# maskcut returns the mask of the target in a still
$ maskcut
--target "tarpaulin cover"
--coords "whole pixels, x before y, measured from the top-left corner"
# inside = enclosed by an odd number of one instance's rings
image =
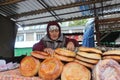
[[[89,19],[89,20],[86,25],[86,27],[84,31],[83,38],[82,46],[89,47],[95,47],[94,40],[94,19]]]

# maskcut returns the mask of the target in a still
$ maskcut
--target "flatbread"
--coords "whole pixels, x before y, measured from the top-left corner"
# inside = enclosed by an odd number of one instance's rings
[[[103,56],[106,55],[119,55],[120,57],[120,50],[110,50],[105,52],[104,51]]]
[[[50,54],[42,51],[32,51],[31,54],[35,53],[38,54],[45,55],[46,56]]]
[[[55,51],[56,53],[64,56],[75,57],[76,55],[76,53],[72,51],[62,48],[59,48],[55,49]]]
[[[101,59],[101,55],[99,54],[93,53],[81,52],[77,52],[77,55],[79,55],[86,58],[93,59],[97,59],[97,60]]]
[[[94,65],[92,64],[87,63],[77,59],[74,60],[74,61],[79,63],[85,66],[90,69],[93,69],[94,67]]]
[[[77,54],[75,58],[82,61],[92,64],[97,64],[99,60],[91,59],[87,59],[89,58],[82,57],[78,55]]]
[[[28,77],[29,77],[33,76],[37,74],[40,66],[40,61],[39,60],[34,58],[35,57],[29,56],[27,56],[23,58],[20,63],[20,67],[19,67],[21,75]]]
[[[31,55],[36,58],[41,59],[45,59],[51,56],[47,53],[38,51],[34,51],[30,53],[32,54]]]
[[[86,52],[97,53],[102,54],[102,51],[96,48],[83,47],[79,47],[78,50],[81,51]]]
[[[61,74],[61,80],[90,80],[91,78],[91,74],[89,70],[84,66],[76,62],[70,62],[65,65]]]
[[[92,78],[93,77],[92,79],[95,80],[119,80],[120,78],[120,67],[119,63],[112,59],[107,59],[103,60],[100,60],[93,70],[92,72],[93,74]]]
[[[115,55],[117,56],[112,55],[110,56],[103,56],[103,59],[113,59],[119,62],[120,62],[120,56]]]
[[[54,56],[62,61],[69,62],[74,61],[74,58],[73,57],[69,57],[57,54],[54,55]]]
[[[41,63],[40,68],[38,73],[39,77],[40,77],[44,80],[56,80],[56,77],[57,79],[60,75],[63,69],[63,64],[60,60],[56,58],[51,57],[46,59]]]

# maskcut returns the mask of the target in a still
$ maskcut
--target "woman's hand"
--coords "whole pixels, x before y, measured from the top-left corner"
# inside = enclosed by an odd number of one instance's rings
[[[65,47],[69,50],[74,51],[75,47],[73,43],[74,42],[68,42],[67,47]]]
[[[45,47],[44,52],[46,52],[52,55],[53,53],[54,55],[54,50],[50,48],[46,48]]]

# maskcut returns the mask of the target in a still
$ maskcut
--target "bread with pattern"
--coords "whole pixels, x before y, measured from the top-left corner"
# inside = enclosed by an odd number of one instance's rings
[[[61,80],[90,80],[91,78],[91,74],[89,70],[90,69],[88,69],[84,66],[76,62],[70,62],[66,64],[63,69],[61,76]]]
[[[63,63],[58,59],[54,57],[51,57],[46,59],[41,63],[40,68],[38,73],[39,77],[40,77],[44,80],[56,80],[60,75],[63,69]]]
[[[29,77],[33,76],[37,74],[40,66],[40,61],[37,59],[31,56],[27,56],[25,57],[21,60],[19,69],[21,74],[22,75],[28,77]]]

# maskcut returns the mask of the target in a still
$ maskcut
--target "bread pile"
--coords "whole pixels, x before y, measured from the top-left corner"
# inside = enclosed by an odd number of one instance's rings
[[[103,53],[103,59],[113,59],[117,61],[118,62],[120,62],[120,50],[110,50]]]
[[[102,52],[101,50],[94,48],[83,47],[79,47],[78,50],[77,54],[75,58],[75,62],[78,62],[83,65],[91,69],[95,66],[93,65],[96,65],[101,58]]]
[[[76,54],[75,52],[62,48],[58,48],[54,50],[56,51],[55,52],[54,56],[62,61],[69,62],[74,61]]]
[[[99,50],[94,48],[80,47],[78,48],[78,52],[76,53],[72,51],[68,50],[64,48],[57,48],[52,56],[49,54],[45,52],[37,51],[33,51],[31,52],[31,56],[28,56],[23,59],[22,60],[20,64],[20,71],[23,76],[36,76],[34,75],[38,74],[38,76],[44,80],[55,80],[59,78],[61,75],[61,80],[90,80],[91,78],[91,74],[89,69],[92,69],[98,62],[101,58],[101,56],[102,52]]]
[[[54,80],[60,76],[63,69],[63,63],[58,59],[54,57],[50,57],[45,59],[44,61],[40,63],[39,59],[35,58],[32,56],[28,56],[24,57],[20,63],[20,67],[19,68],[21,75],[28,77],[30,77],[34,76],[38,74],[40,78],[42,78],[44,80]]]

